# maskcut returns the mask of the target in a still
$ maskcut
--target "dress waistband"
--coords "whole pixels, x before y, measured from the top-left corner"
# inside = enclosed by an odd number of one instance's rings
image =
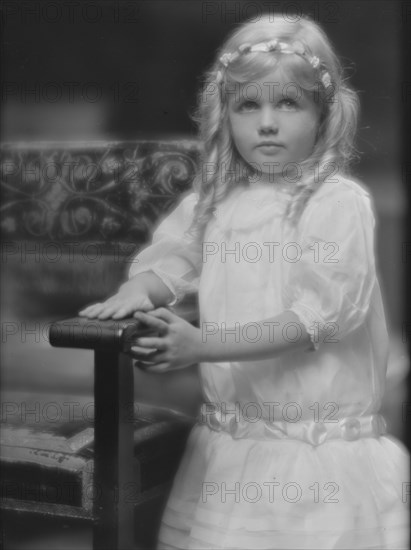
[[[316,446],[321,444],[330,439],[341,439],[352,441],[367,437],[379,437],[386,433],[386,421],[380,413],[364,416],[351,416],[332,421],[299,420],[295,422],[289,421],[271,421],[262,418],[256,419],[239,418],[238,414],[219,410],[210,410],[210,404],[203,403],[197,418],[197,424],[206,425],[211,429],[218,432],[225,431],[235,439],[249,438],[262,440],[277,439],[297,439]]]

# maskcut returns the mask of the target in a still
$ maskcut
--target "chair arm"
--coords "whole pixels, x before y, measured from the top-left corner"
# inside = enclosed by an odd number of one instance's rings
[[[50,327],[49,336],[49,341],[52,346],[56,347],[88,349],[99,351],[126,352],[128,351],[132,343],[137,337],[153,333],[152,329],[144,328],[141,322],[133,318],[129,318],[121,320],[108,320],[90,319],[82,317],[75,317],[54,322]]]
[[[49,336],[49,342],[54,347],[89,349],[127,353],[135,339],[142,336],[157,334],[152,329],[148,328],[141,322],[131,317],[120,320],[108,320],[90,319],[82,317],[75,317],[54,322],[50,327]],[[175,307],[167,309],[195,325],[198,321],[198,311],[195,299],[188,297]]]

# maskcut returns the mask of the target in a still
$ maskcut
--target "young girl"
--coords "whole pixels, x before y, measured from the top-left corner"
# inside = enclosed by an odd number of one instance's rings
[[[192,431],[163,516],[158,542],[158,549],[323,549],[408,548],[408,454],[400,442],[385,435],[385,422],[379,411],[384,390],[389,344],[374,254],[374,206],[366,188],[347,176],[347,166],[352,155],[358,103],[356,94],[345,82],[339,62],[322,30],[308,18],[291,23],[280,17],[265,17],[255,22],[245,22],[227,39],[206,77],[196,115],[204,148],[201,168],[190,191],[154,232],[152,244],[137,256],[128,280],[111,299],[83,310],[83,316],[118,319],[132,314],[157,330],[159,337],[139,338],[133,351],[143,367],[159,373],[199,363],[204,399],[196,424]],[[163,306],[176,304],[188,293],[199,291],[200,326],[194,327]]]

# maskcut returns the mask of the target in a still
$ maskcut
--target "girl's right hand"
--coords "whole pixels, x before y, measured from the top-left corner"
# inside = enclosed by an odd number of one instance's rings
[[[97,318],[103,320],[111,318],[114,319],[120,319],[132,316],[133,312],[142,311],[146,312],[155,309],[153,304],[150,299],[141,287],[139,288],[132,280],[123,284],[117,293],[102,303],[97,303],[87,307],[79,312],[79,315],[90,318]]]

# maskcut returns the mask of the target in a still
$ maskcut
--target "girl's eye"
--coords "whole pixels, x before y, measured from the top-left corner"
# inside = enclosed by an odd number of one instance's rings
[[[285,98],[281,100],[280,100],[278,104],[280,107],[285,109],[286,110],[293,110],[297,107],[297,103],[296,101],[292,99]]]
[[[283,110],[295,110],[298,106],[297,102],[292,99],[284,98],[277,102],[277,107]],[[248,100],[240,104],[238,111],[250,111],[258,108],[258,104],[254,101]]]
[[[254,101],[248,100],[250,101],[246,101],[240,105],[240,109],[243,110],[250,110],[257,107],[257,105]]]

